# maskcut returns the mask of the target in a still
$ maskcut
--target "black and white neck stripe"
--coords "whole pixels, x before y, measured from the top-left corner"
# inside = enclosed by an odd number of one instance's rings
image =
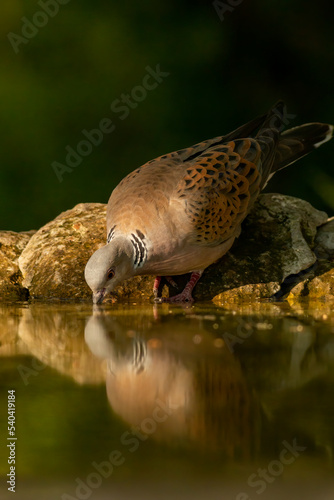
[[[109,231],[107,238],[107,244],[109,244],[112,239],[113,239],[115,231],[116,225],[114,225],[114,227],[113,225]]]
[[[134,249],[134,260],[133,262],[134,268],[138,268],[142,267],[145,263],[147,259],[147,250],[144,233],[140,232],[142,231],[136,230],[136,234],[134,233],[131,234],[130,239]]]
[[[136,229],[134,233],[131,233],[130,238],[134,251],[133,264],[135,269],[139,268],[143,266],[147,259],[147,248],[145,240],[145,236],[140,230]],[[116,225],[114,225],[109,231],[107,238],[107,245],[111,242],[115,236]]]
[[[133,342],[133,357],[132,364],[134,368],[134,369],[137,374],[141,372],[145,369],[145,365],[147,356],[147,346],[145,341],[141,339],[135,338]]]

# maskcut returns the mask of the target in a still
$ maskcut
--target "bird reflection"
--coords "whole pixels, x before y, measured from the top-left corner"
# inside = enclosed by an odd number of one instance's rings
[[[237,456],[245,457],[254,453],[258,445],[259,406],[256,397],[248,387],[239,362],[225,346],[221,339],[202,329],[198,321],[172,322],[168,315],[136,331],[128,328],[126,318],[116,318],[102,312],[93,315],[86,324],[85,339],[92,352],[97,356],[107,360],[108,369],[106,378],[107,396],[113,411],[131,426],[131,431],[123,439],[130,443],[134,437],[144,440],[150,435],[153,439],[175,445],[179,444],[223,451],[229,457]]]

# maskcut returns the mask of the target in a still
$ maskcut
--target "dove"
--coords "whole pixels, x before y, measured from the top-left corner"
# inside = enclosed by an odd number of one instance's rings
[[[192,291],[205,269],[225,255],[241,232],[241,225],[261,191],[276,172],[293,163],[330,139],[333,133],[333,125],[318,123],[309,123],[283,131],[286,114],[285,104],[281,100],[267,112],[226,135],[213,138],[149,161],[126,176],[113,190],[107,205],[107,243],[91,256],[85,268],[85,280],[93,292],[93,303],[98,304],[123,281],[137,275],[156,275],[153,290],[156,302],[193,302]],[[184,289],[174,297],[159,298],[161,277],[165,278],[175,285],[172,276],[180,275],[190,273],[190,278]]]

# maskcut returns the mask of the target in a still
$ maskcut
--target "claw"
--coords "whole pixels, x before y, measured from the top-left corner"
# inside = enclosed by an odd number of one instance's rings
[[[160,302],[167,303],[192,303],[194,302],[194,298],[192,297],[191,292],[186,291],[186,293],[185,290],[183,292],[177,295],[170,297],[164,297],[160,298]]]
[[[194,271],[191,275],[189,282],[186,285],[184,289],[181,293],[171,297],[165,298],[160,298],[161,302],[172,303],[190,303],[194,302],[194,300],[192,296],[192,292],[196,284],[200,278],[203,272],[204,271]]]

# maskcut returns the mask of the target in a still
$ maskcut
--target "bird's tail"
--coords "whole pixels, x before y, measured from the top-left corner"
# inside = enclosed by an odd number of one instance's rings
[[[274,163],[272,168],[272,172],[275,172],[289,165],[312,151],[331,139],[333,135],[334,128],[332,125],[320,123],[309,123],[289,129],[281,134],[277,148]]]
[[[299,126],[282,131],[287,121],[286,109],[283,102],[280,101],[271,108],[256,135],[256,139],[260,145],[266,159],[263,165],[263,170],[262,175],[264,187],[273,174],[278,171],[293,163],[332,138],[334,129],[332,125],[320,123],[310,123]]]

